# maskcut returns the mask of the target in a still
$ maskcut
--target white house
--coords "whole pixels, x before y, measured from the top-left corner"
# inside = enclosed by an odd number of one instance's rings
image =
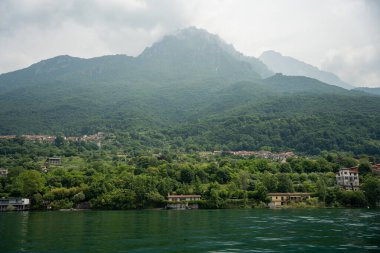
[[[349,168],[343,168],[339,170],[336,174],[336,176],[337,184],[347,190],[358,190],[359,188],[359,175],[358,168],[356,167],[353,167]]]

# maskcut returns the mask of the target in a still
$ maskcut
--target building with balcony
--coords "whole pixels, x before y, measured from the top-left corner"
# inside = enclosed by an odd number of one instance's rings
[[[51,157],[47,158],[47,159],[45,163],[47,165],[61,165],[62,161],[61,158],[57,157]]]
[[[22,211],[29,210],[30,206],[30,200],[26,198],[7,198],[9,199],[0,198],[0,211]]]
[[[359,188],[359,172],[357,167],[352,167],[350,168],[343,168],[339,170],[336,174],[336,180],[337,184],[346,190],[358,190]]]
[[[200,200],[201,200],[201,196],[199,195],[168,195],[167,198],[167,203],[166,208],[169,209],[185,210],[188,209],[198,209],[198,203],[195,203]]]
[[[310,198],[311,194],[309,193],[303,193],[296,192],[292,193],[268,193],[268,195],[270,198],[271,202],[269,203],[269,207],[272,208],[276,208],[294,203],[302,202],[303,201]]]

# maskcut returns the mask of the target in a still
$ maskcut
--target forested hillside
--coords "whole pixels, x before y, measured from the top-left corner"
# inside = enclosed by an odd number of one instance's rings
[[[372,88],[364,87],[361,87],[353,89],[356,91],[366,92],[367,93],[376,95],[380,95],[380,88]]]
[[[60,56],[37,63],[25,69],[0,75],[0,134],[35,134],[72,135],[91,134],[99,131],[115,133],[121,143],[129,147],[142,146],[149,148],[181,148],[185,150],[224,150],[259,149],[264,146],[277,150],[294,150],[301,153],[316,154],[323,150],[347,151],[357,153],[380,154],[380,101],[378,96],[347,90],[309,78],[274,74],[258,59],[243,55],[216,36],[195,28],[190,28],[165,37],[145,50],[137,57],[117,55],[86,59],[64,56]]]

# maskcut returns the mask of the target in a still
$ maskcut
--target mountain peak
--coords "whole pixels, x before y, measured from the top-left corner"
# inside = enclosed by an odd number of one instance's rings
[[[187,28],[181,29],[177,31],[171,35],[167,35],[170,36],[174,36],[180,39],[184,39],[188,38],[197,37],[205,39],[216,39],[221,41],[221,40],[218,35],[210,33],[206,30],[201,28],[197,28],[197,27],[192,26]]]
[[[323,71],[318,68],[314,66],[291,57],[282,55],[282,54],[275,51],[265,51],[259,58],[268,68],[274,72],[278,73],[282,73],[286,75],[293,76],[304,76],[316,79],[322,82],[332,85],[338,86],[347,89],[351,89],[352,87],[351,85],[346,83],[341,80],[334,74],[329,72]]]
[[[44,60],[41,61],[32,65],[43,64],[49,64],[54,63],[59,64],[63,64],[75,61],[82,60],[82,58],[70,56],[71,55],[58,55],[60,56],[55,56],[55,57]]]
[[[202,51],[205,49],[216,49],[220,47],[228,46],[228,44],[226,43],[216,35],[210,33],[206,30],[194,27],[189,27],[175,32],[175,33],[164,36],[161,40],[155,43],[151,47],[147,47],[140,56],[143,57],[147,57],[152,56],[164,50],[167,51],[171,51],[181,49],[189,51],[193,50]]]
[[[272,50],[269,50],[265,51],[261,54],[260,59],[261,57],[274,56],[283,56],[282,54],[276,51]]]
[[[273,73],[260,61],[253,57],[248,57],[239,52],[231,45],[222,40],[218,35],[210,33],[203,29],[195,27],[188,27],[166,36],[162,38],[162,40],[145,49],[139,57],[141,59],[151,59],[168,62],[174,62],[177,66],[179,61],[180,63],[196,61],[191,66],[198,65],[197,67],[202,68],[202,64],[206,63],[214,69],[220,72],[224,70],[229,72],[228,68],[233,66],[240,70],[238,72],[243,71],[256,78],[262,78],[270,76]]]

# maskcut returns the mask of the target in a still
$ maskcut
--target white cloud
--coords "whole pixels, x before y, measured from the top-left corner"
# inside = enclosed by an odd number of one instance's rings
[[[356,48],[350,47],[345,47],[334,49],[328,52],[327,56],[322,63],[322,68],[327,69],[346,79],[351,81],[354,85],[359,86],[373,87],[380,86],[380,70],[379,72],[380,64],[380,47],[376,47],[373,45],[369,45],[365,47]]]
[[[40,60],[64,54],[87,58],[108,54],[120,54],[137,55],[146,47],[167,33],[180,28],[188,26],[180,3],[167,0],[160,1],[120,0],[67,0],[63,1],[53,0],[1,0],[0,5],[0,14],[2,22],[0,22],[0,73],[15,70],[32,64]]]
[[[63,54],[87,58],[107,54],[120,54],[137,55],[145,48],[166,34],[188,26],[198,26],[218,35],[247,55],[258,56],[265,50],[271,49],[334,72],[344,80],[355,84],[380,85],[378,58],[380,36],[377,31],[380,21],[379,0],[317,0],[311,1],[295,0],[175,0],[3,0],[0,3],[0,73],[25,67],[39,60]],[[368,48],[375,52],[374,59],[368,60]],[[351,58],[355,58],[355,64],[349,63]],[[363,64],[360,69],[357,64]]]

